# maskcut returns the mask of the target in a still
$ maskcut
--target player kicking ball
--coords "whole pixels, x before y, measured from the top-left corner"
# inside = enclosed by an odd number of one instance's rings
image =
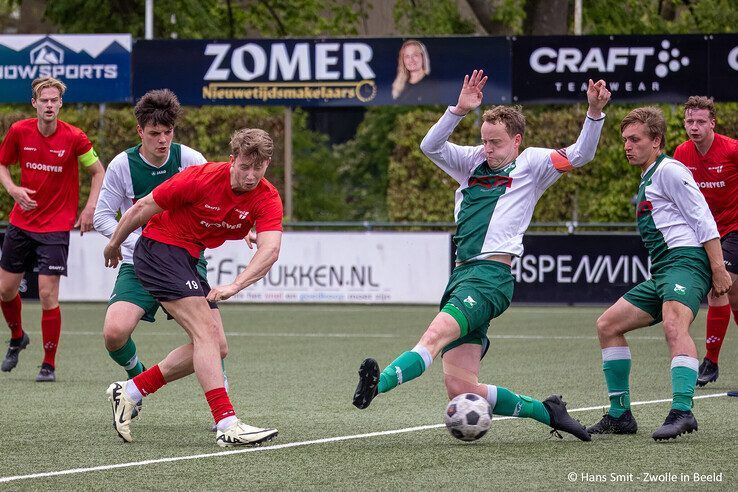
[[[611,96],[604,81],[589,81],[587,95],[589,105],[582,130],[576,142],[569,147],[560,149],[528,148],[521,153],[519,149],[525,130],[525,118],[518,108],[499,106],[489,110],[482,115],[481,146],[460,146],[447,141],[463,116],[480,106],[487,78],[481,70],[465,76],[456,106],[450,107],[423,139],[420,148],[436,165],[458,182],[455,207],[456,233],[453,238],[457,248],[456,264],[440,304],[440,311],[412,350],[405,352],[380,372],[377,362],[369,357],[362,363],[359,372],[360,379],[352,402],[359,409],[366,409],[374,398],[418,377],[426,371],[436,357],[442,355],[444,380],[449,398],[465,393],[474,393],[487,399],[495,414],[531,418],[553,428],[589,442],[590,437],[584,426],[570,416],[561,397],[554,395],[542,401],[494,385],[478,383],[481,360],[490,346],[487,332],[491,320],[501,315],[512,301],[514,282],[510,266],[513,257],[523,254],[522,238],[531,220],[535,205],[542,193],[566,173],[591,161],[594,157],[605,117],[602,111]]]

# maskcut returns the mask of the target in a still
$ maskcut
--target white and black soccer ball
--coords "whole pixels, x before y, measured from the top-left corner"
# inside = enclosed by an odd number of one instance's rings
[[[471,393],[464,393],[451,400],[447,406],[444,418],[446,427],[454,437],[463,441],[474,441],[484,436],[487,432],[490,426],[492,418],[492,410],[490,405],[486,399],[478,395]]]

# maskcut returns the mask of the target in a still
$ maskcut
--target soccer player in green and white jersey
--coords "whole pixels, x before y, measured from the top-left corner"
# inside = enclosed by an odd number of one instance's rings
[[[173,142],[175,124],[182,110],[175,94],[167,89],[149,91],[137,102],[134,111],[137,122],[137,131],[142,143],[119,153],[109,164],[94,216],[94,228],[107,237],[111,236],[118,225],[117,216],[132,207],[135,201],[146,196],[157,186],[188,166],[203,164],[206,160],[201,153],[184,145]],[[111,358],[125,369],[129,379],[143,372],[144,368],[138,357],[137,348],[131,336],[140,319],[154,322],[159,303],[143,288],[134,271],[132,256],[135,245],[141,234],[140,228],[127,238],[121,247],[123,259],[109,303],[104,323],[103,333],[105,344]],[[220,328],[220,336],[225,339],[220,315],[216,305],[211,305],[211,312]],[[202,257],[197,270],[206,282],[206,265]]]
[[[554,395],[542,402],[498,386],[478,383],[481,360],[489,347],[487,332],[491,320],[501,315],[511,303],[514,283],[510,268],[512,257],[523,255],[522,238],[531,220],[535,205],[542,193],[566,172],[585,164],[594,158],[604,119],[603,109],[611,97],[604,81],[589,81],[587,96],[589,106],[581,133],[573,145],[560,149],[528,148],[521,153],[519,149],[525,129],[525,118],[517,108],[499,106],[484,113],[481,129],[481,146],[458,146],[447,141],[451,133],[465,115],[480,106],[487,78],[480,69],[465,77],[456,106],[450,107],[422,140],[421,149],[434,163],[458,182],[454,215],[458,226],[454,241],[457,247],[456,265],[440,304],[440,311],[412,350],[403,353],[380,373],[377,362],[372,358],[365,359],[359,370],[360,380],[352,403],[360,409],[368,407],[373,398],[421,375],[438,355],[442,353],[445,384],[450,399],[462,393],[474,393],[487,399],[495,414],[531,418],[584,440],[591,440],[584,426],[570,417],[560,396]]]
[[[597,320],[597,329],[602,351],[603,367],[611,407],[600,421],[587,430],[593,434],[634,434],[637,430],[637,424],[630,410],[629,382],[631,355],[624,333],[662,321],[671,357],[672,407],[664,423],[651,436],[656,440],[664,440],[697,430],[698,424],[691,410],[698,368],[696,347],[688,331],[702,301],[712,286],[712,295],[721,296],[730,290],[732,280],[724,265],[719,233],[709,208],[690,171],[681,162],[664,155],[666,123],[659,108],[645,107],[632,110],[620,123],[626,157],[629,163],[641,169],[642,174],[637,197],[637,220],[639,231],[652,263],[650,279],[641,283],[626,293]]]

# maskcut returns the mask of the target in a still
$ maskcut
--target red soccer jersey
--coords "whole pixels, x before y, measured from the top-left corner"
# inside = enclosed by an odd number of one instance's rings
[[[38,203],[35,209],[25,211],[16,203],[10,215],[10,224],[27,231],[40,233],[68,231],[72,229],[76,218],[79,200],[79,167],[78,158],[92,150],[92,145],[85,133],[76,127],[57,119],[57,130],[51,135],[45,138],[38,130],[37,119],[33,118],[14,123],[0,145],[0,164],[7,166],[19,163],[21,167],[21,186],[36,191],[30,197]]]
[[[151,217],[142,234],[154,240],[186,249],[191,256],[198,258],[205,248],[215,248],[223,244],[226,240],[243,239],[255,224],[257,233],[268,231],[281,231],[283,212],[281,199],[275,187],[265,179],[261,180],[254,190],[241,194],[234,194],[230,184],[230,163],[222,162],[188,167],[154,189],[153,198],[164,211]]]
[[[738,141],[722,135],[715,133],[714,140],[709,150],[704,156],[700,155],[694,143],[690,139],[678,146],[673,157],[690,169],[696,182],[701,190],[714,217],[721,237],[730,232],[738,230]]]

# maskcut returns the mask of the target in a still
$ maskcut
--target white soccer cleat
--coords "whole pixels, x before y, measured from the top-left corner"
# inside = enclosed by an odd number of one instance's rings
[[[279,432],[275,429],[267,429],[254,427],[237,420],[235,423],[223,431],[217,429],[216,438],[216,442],[219,446],[224,447],[247,445],[257,445],[263,442],[272,440]]]
[[[136,407],[136,402],[131,399],[126,392],[125,387],[128,381],[119,381],[111,384],[106,391],[108,398],[111,403],[113,414],[113,426],[120,437],[126,442],[132,442],[132,438],[130,430],[130,425],[133,412]]]

